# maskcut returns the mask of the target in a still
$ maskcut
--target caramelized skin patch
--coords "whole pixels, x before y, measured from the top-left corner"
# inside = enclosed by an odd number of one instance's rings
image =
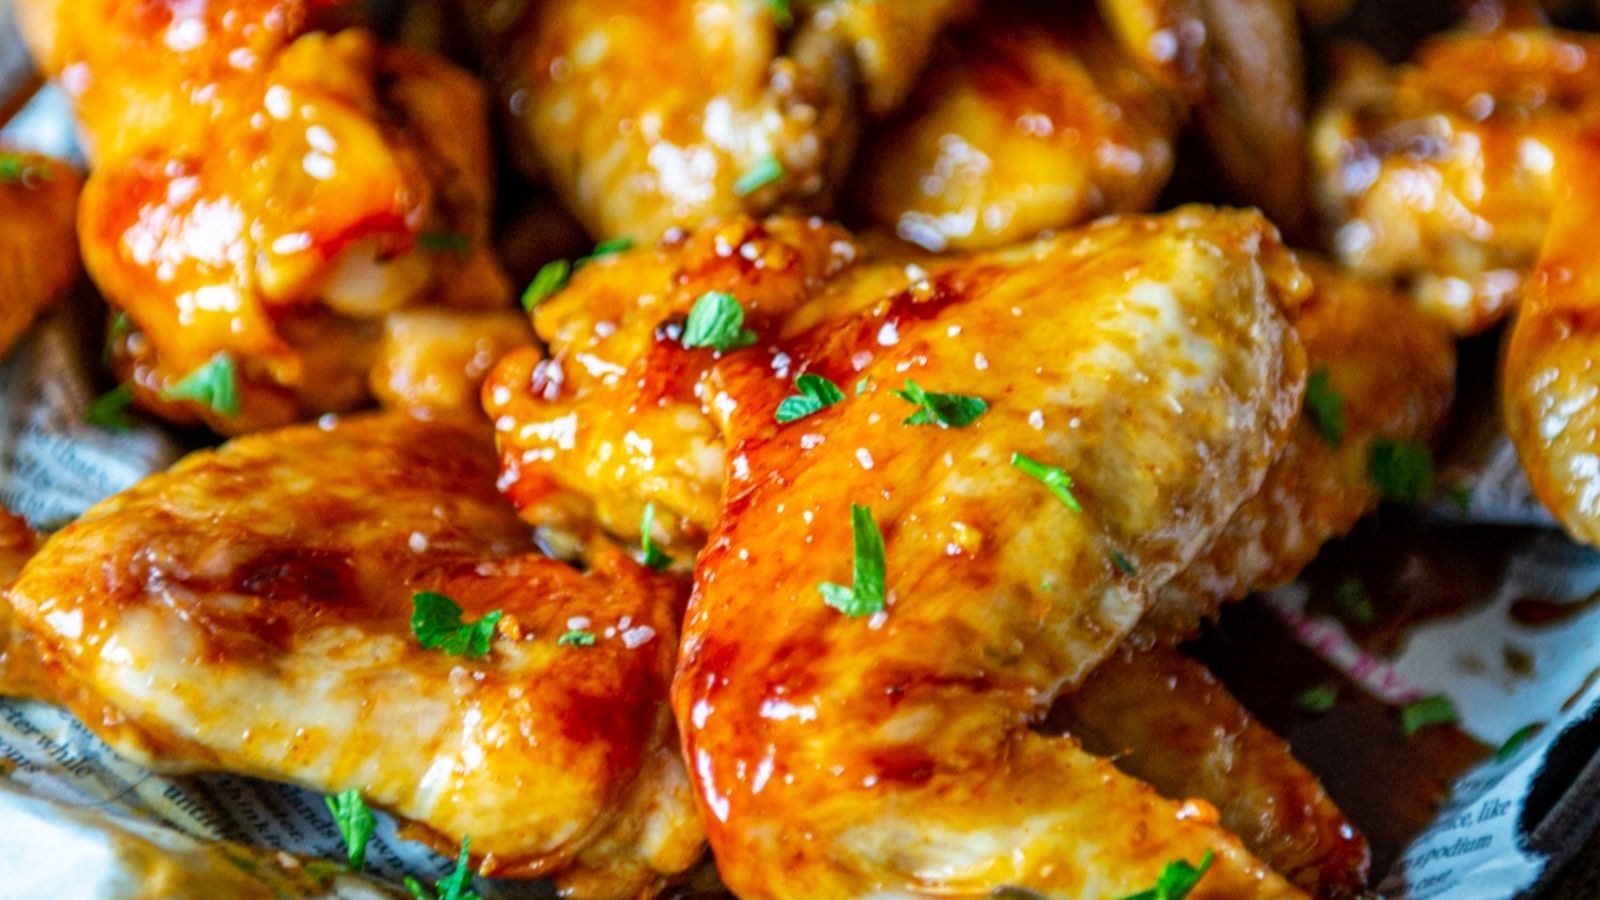
[[[553,875],[577,896],[631,896],[695,861],[702,843],[666,700],[683,600],[680,582],[648,572],[617,549],[596,542],[581,573],[535,552],[525,526],[494,491],[495,460],[482,434],[388,414],[276,431],[200,452],[101,505],[51,538],[25,569],[10,595],[36,683],[124,754],[161,771],[221,770],[292,782],[329,794],[349,788],[414,823],[443,851],[469,836],[479,872],[509,876]],[[421,648],[409,629],[415,591],[442,592],[463,607],[466,620],[503,610],[489,654],[476,660]],[[559,645],[558,638],[575,628],[596,636],[592,646]]]
[[[1121,51],[1089,8],[1071,10],[1029,9],[1026,15],[995,12],[953,30],[934,57],[906,109],[870,139],[862,152],[855,202],[870,218],[893,228],[900,237],[931,250],[985,248],[1030,237],[1044,230],[1074,225],[1104,213],[1138,211],[1150,206],[1170,175],[1183,104]]]
[[[1367,844],[1329,798],[1315,777],[1293,758],[1286,743],[1256,721],[1202,665],[1160,644],[1143,650],[1126,645],[1094,671],[1077,692],[1061,699],[1051,716],[1093,752],[1113,759],[1119,769],[1144,781],[1171,799],[1201,798],[1217,807],[1221,825],[1237,836],[1247,848],[1303,890],[1323,898],[1360,896],[1365,889],[1369,855]]]
[[[867,390],[796,424],[774,425],[773,413],[790,388],[761,349],[732,354],[711,373],[730,446],[724,511],[699,562],[672,701],[721,874],[741,897],[829,896],[895,892],[983,897],[1005,884],[1072,897],[1120,897],[1152,885],[1166,861],[1218,856],[1194,898],[1299,894],[1225,832],[1205,805],[1171,802],[1067,738],[1042,737],[1029,728],[1063,686],[1080,682],[1135,626],[1153,591],[1189,563],[1258,485],[1288,435],[1304,380],[1303,356],[1286,314],[1299,301],[1305,278],[1260,216],[1189,208],[1165,216],[1113,219],[1058,239],[943,264],[907,291],[821,298],[836,315],[781,341],[791,358],[842,385],[866,378]],[[851,583],[851,503],[867,506],[886,543],[886,610],[854,619],[824,604],[819,583]],[[909,378],[929,389],[984,397],[991,408],[966,428],[900,425],[913,409],[890,392]],[[1009,462],[1017,451],[1071,474],[1080,514]],[[1138,576],[1123,575],[1113,550],[1137,566]]]
[[[467,76],[422,53],[383,45],[360,29],[331,30],[350,17],[347,4],[315,0],[156,0],[149,2],[25,0],[18,9],[36,55],[72,96],[95,165],[80,206],[79,232],[87,266],[104,295],[132,321],[114,349],[116,367],[142,405],[177,421],[202,420],[219,431],[235,433],[362,404],[384,313],[404,306],[480,309],[506,305],[509,287],[486,248],[490,166],[481,92]],[[239,374],[239,413],[162,394],[220,353],[231,357]]]
[[[1484,34],[1460,34],[1432,39],[1411,63],[1388,70],[1365,58],[1352,58],[1313,124],[1312,143],[1316,190],[1339,258],[1350,267],[1377,277],[1408,279],[1421,306],[1460,333],[1475,333],[1495,323],[1517,302],[1545,235],[1556,198],[1555,157],[1567,136],[1591,128],[1600,106],[1600,38],[1545,29],[1511,29]]]
[[[1394,290],[1354,276],[1326,262],[1302,258],[1315,286],[1295,325],[1305,348],[1309,370],[1324,371],[1334,393],[1342,399],[1345,430],[1337,445],[1324,435],[1312,413],[1302,414],[1282,455],[1272,466],[1260,491],[1244,503],[1217,541],[1161,593],[1145,623],[1151,630],[1171,636],[1191,636],[1202,618],[1215,615],[1221,603],[1290,581],[1312,560],[1325,542],[1346,532],[1380,500],[1367,469],[1374,439],[1426,443],[1443,421],[1454,395],[1455,347],[1446,326],[1417,309]]]
[[[793,29],[781,30],[772,4],[739,0],[557,0],[503,3],[478,0],[470,7],[503,93],[537,164],[593,234],[653,240],[669,228],[742,212],[764,213],[779,209],[821,211],[830,207],[865,118],[900,105],[941,26],[971,4],[968,0],[848,0],[792,5]]]
[[[6,353],[32,322],[70,286],[79,266],[74,230],[76,205],[81,182],[77,173],[64,163],[37,154],[0,147],[0,162],[5,166],[0,175],[0,304],[0,355]]]

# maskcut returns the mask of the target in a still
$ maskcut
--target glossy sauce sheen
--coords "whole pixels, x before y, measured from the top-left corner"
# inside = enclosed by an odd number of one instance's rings
[[[365,30],[341,27],[353,18],[350,4],[312,0],[155,0],[151,2],[25,0],[17,11],[36,56],[72,97],[94,167],[78,215],[86,266],[102,291],[131,321],[112,349],[116,368],[142,405],[183,423],[199,420],[233,434],[362,404],[384,313],[412,304],[478,309],[506,305],[510,288],[486,248],[490,164],[483,95],[470,77],[423,53],[381,44]],[[225,351],[239,369],[239,414],[160,396],[189,373]],[[444,248],[429,244],[426,235],[463,244]]]
[[[841,385],[867,379],[866,391],[797,424],[774,426],[771,414],[788,390],[759,349],[731,355],[712,372],[729,443],[729,482],[721,520],[700,558],[673,703],[721,872],[734,892],[750,897],[932,891],[978,897],[1007,884],[1087,897],[1118,897],[1152,885],[1164,862],[1216,851],[1217,863],[1194,896],[1293,896],[1296,892],[1217,825],[1214,808],[1168,801],[1065,738],[1044,738],[1029,729],[1061,687],[1082,679],[1134,627],[1155,588],[1188,563],[1257,486],[1288,435],[1304,377],[1302,354],[1286,316],[1305,291],[1304,278],[1260,217],[1190,208],[1160,217],[1111,220],[1062,238],[941,266],[907,291],[823,299],[820,323],[783,342],[790,356]],[[882,615],[852,620],[822,603],[819,582],[850,583],[850,502],[869,506],[887,544],[888,608]],[[982,396],[992,408],[966,429],[901,426],[913,409],[888,392],[909,377],[931,390]],[[1071,472],[1085,513],[1075,514],[1007,462],[1016,450]],[[1140,575],[1122,575],[1110,552],[1124,553]],[[865,291],[871,266],[840,284]]]
[[[536,553],[524,525],[494,491],[494,457],[477,432],[390,415],[305,426],[248,438],[194,456],[97,507],[50,539],[24,571],[11,594],[20,638],[7,668],[27,652],[25,685],[67,706],[120,752],[161,771],[221,770],[298,783],[326,794],[357,787],[369,801],[421,826],[426,839],[448,853],[466,835],[483,874],[549,875],[583,896],[628,896],[693,863],[702,845],[666,702],[683,600],[681,583],[643,569],[619,550],[598,542],[589,549],[586,574]],[[503,609],[489,655],[474,660],[420,648],[409,627],[414,592],[443,592],[464,608],[467,621]],[[573,628],[593,632],[593,646],[559,646],[557,639]]]

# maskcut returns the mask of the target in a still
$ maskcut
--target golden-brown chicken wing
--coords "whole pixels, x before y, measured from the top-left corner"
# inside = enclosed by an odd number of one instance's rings
[[[1126,645],[1094,671],[1081,687],[1060,701],[1050,717],[1082,740],[1087,750],[1112,759],[1121,770],[1148,783],[1170,799],[1203,798],[1218,808],[1221,825],[1237,836],[1249,850],[1308,893],[1321,897],[1354,897],[1364,892],[1369,855],[1367,844],[1343,816],[1315,778],[1291,756],[1286,743],[1256,721],[1202,665],[1167,647],[1136,648]]]
[[[744,211],[827,210],[866,116],[886,113],[902,102],[941,25],[972,4],[967,0],[830,0],[809,5],[745,0],[554,0],[502,3],[479,0],[471,7],[499,85],[542,171],[594,235],[652,240],[668,228]]]
[[[33,153],[0,148],[0,305],[0,355],[5,354],[31,323],[65,291],[77,273],[78,259],[74,230],[77,198],[81,184],[77,173],[64,163]]]
[[[210,0],[202,3],[26,0],[18,8],[38,59],[71,93],[94,165],[80,208],[79,232],[89,273],[127,320],[113,349],[116,367],[141,404],[178,421],[202,420],[220,431],[236,433],[366,401],[369,369],[381,338],[383,315],[406,306],[483,309],[506,305],[509,287],[485,246],[490,177],[482,94],[469,77],[422,53],[381,44],[360,28],[341,28],[351,5],[323,0]]]
[[[591,544],[583,573],[535,552],[526,527],[495,492],[495,459],[484,434],[390,414],[305,426],[249,437],[195,456],[96,507],[50,539],[27,566],[10,594],[34,685],[40,685],[122,753],[162,771],[223,770],[294,782],[325,792],[351,789],[421,827],[429,842],[447,851],[469,837],[479,872],[511,876],[551,875],[575,896],[631,896],[696,859],[702,840],[666,703],[684,594],[678,580],[653,574],[612,546]],[[501,612],[478,657],[422,647],[411,625],[417,592],[444,593],[473,621]]]
[[[900,237],[933,251],[990,247],[1082,222],[1106,212],[1130,212],[1149,208],[1172,172],[1174,143],[1185,105],[1121,51],[1088,5],[1053,8],[1000,9],[955,29],[939,48],[904,111],[871,137],[861,155],[853,201],[871,219],[893,227]]]
[[[673,703],[722,876],[741,896],[809,896],[893,892],[984,896],[1005,884],[1076,897],[1119,897],[1152,885],[1165,862],[1217,857],[1194,897],[1292,896],[1297,893],[1218,826],[1209,805],[1168,801],[1066,738],[1043,738],[1028,727],[1062,686],[1080,681],[1138,621],[1152,589],[1181,570],[1255,488],[1286,437],[1299,400],[1303,360],[1285,312],[1296,304],[1304,278],[1260,216],[1189,209],[1163,217],[1112,220],[1058,239],[945,264],[907,291],[872,292],[870,267],[819,301],[836,314],[778,344],[804,370],[865,391],[787,426],[772,420],[790,379],[774,375],[767,347],[735,353],[712,371],[707,404],[726,421],[730,459],[726,505],[698,565]],[[988,409],[964,427],[904,424],[919,408],[893,393],[911,380],[928,390],[982,397]]]
[[[1588,127],[1600,109],[1600,38],[1546,29],[1512,29],[1483,34],[1457,34],[1433,39],[1410,64],[1387,70],[1366,57],[1352,56],[1312,126],[1316,187],[1335,251],[1348,266],[1377,277],[1408,279],[1421,306],[1463,334],[1479,331],[1498,321],[1517,300],[1543,240],[1555,198],[1554,150],[1568,135]]]
[[[1396,290],[1351,275],[1324,261],[1302,258],[1316,288],[1301,309],[1296,326],[1324,401],[1331,400],[1337,409],[1307,410],[1300,418],[1291,439],[1258,493],[1243,505],[1215,543],[1161,592],[1145,624],[1160,633],[1183,636],[1192,634],[1201,618],[1215,615],[1220,603],[1290,581],[1314,558],[1323,544],[1347,531],[1380,500],[1368,469],[1374,441],[1426,443],[1443,421],[1454,393],[1455,347],[1445,326],[1408,303]]]

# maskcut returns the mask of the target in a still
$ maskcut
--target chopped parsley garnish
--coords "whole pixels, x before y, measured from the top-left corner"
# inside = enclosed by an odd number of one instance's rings
[[[853,583],[849,588],[827,581],[817,587],[828,605],[851,617],[869,616],[884,611],[886,604],[885,550],[882,535],[868,507],[852,503],[851,510],[854,546]]]
[[[1116,567],[1126,575],[1131,576],[1136,575],[1136,569],[1132,563],[1118,550],[1112,549],[1110,553],[1111,558]]]
[[[1522,727],[1507,738],[1494,754],[1495,762],[1502,763],[1514,757],[1527,743],[1535,734],[1543,728],[1543,723],[1534,723]]]
[[[1049,466],[1019,452],[1014,452],[1010,461],[1012,466],[1045,484],[1068,509],[1075,513],[1082,513],[1082,507],[1071,491],[1073,480],[1062,469]]]
[[[823,376],[808,373],[799,376],[794,383],[799,394],[786,397],[777,409],[775,418],[778,423],[785,424],[802,419],[846,399],[838,386]]]
[[[1460,718],[1453,703],[1447,696],[1436,694],[1417,699],[1405,705],[1401,710],[1401,718],[1402,728],[1407,736],[1414,735],[1423,728],[1435,725],[1455,723]]]
[[[1473,496],[1473,490],[1469,485],[1458,483],[1447,489],[1446,495],[1449,500],[1463,512],[1469,512],[1472,506]]]
[[[11,184],[21,184],[30,188],[39,181],[49,179],[49,170],[28,162],[23,156],[8,153],[0,155],[0,183]]]
[[[738,178],[734,185],[734,191],[739,196],[746,196],[768,185],[781,180],[784,176],[784,169],[775,156],[769,154],[756,163],[753,167]]]
[[[238,415],[237,374],[235,364],[231,356],[224,351],[216,354],[207,362],[189,373],[176,383],[162,391],[160,396],[166,400],[190,400],[208,407],[213,411],[224,416]]]
[[[558,645],[567,646],[593,646],[596,642],[596,637],[592,632],[585,630],[573,629],[560,636],[557,641]]]
[[[745,313],[738,300],[732,294],[716,291],[709,291],[699,297],[687,317],[681,339],[682,346],[689,349],[704,348],[725,351],[749,346],[757,340],[755,333],[744,327]]]
[[[1343,579],[1337,586],[1334,593],[1334,602],[1340,613],[1353,623],[1363,626],[1371,626],[1376,618],[1375,608],[1361,580],[1354,576]]]
[[[1382,439],[1372,441],[1368,463],[1368,473],[1383,499],[1393,502],[1406,503],[1419,503],[1431,493],[1433,484],[1433,470],[1431,458],[1426,448],[1414,442],[1398,442]]]
[[[1315,714],[1322,714],[1332,709],[1338,699],[1339,691],[1336,684],[1324,683],[1310,688],[1301,693],[1297,699],[1296,705],[1301,710]]]
[[[545,263],[540,269],[522,294],[521,303],[525,310],[530,312],[539,304],[562,289],[566,284],[571,272],[571,266],[567,260],[562,259]]]
[[[407,876],[404,880],[404,884],[415,900],[481,900],[480,895],[470,889],[472,874],[469,867],[469,853],[470,836],[464,836],[460,852],[455,869],[449,875],[437,882],[436,888],[430,889],[413,876]]]
[[[906,425],[938,425],[942,427],[966,427],[989,409],[987,402],[976,397],[962,395],[928,392],[908,378],[903,389],[891,392],[895,396],[921,408],[902,422]]]
[[[473,245],[472,240],[467,235],[455,232],[443,231],[432,231],[423,233],[418,237],[417,242],[419,246],[431,251],[448,252],[464,255],[471,252]]]
[[[1330,372],[1325,367],[1312,372],[1307,382],[1304,405],[1313,425],[1326,443],[1335,448],[1341,445],[1347,430],[1344,399],[1332,386]]]
[[[423,649],[442,649],[448,654],[470,658],[480,658],[488,653],[496,625],[503,615],[503,611],[496,610],[471,623],[462,622],[462,609],[450,598],[442,594],[424,591],[413,595],[414,608],[411,620],[412,631]]]
[[[655,514],[653,502],[646,504],[641,521],[641,548],[643,555],[643,564],[649,568],[658,571],[666,568],[672,562],[671,558],[654,545],[652,536]]]
[[[603,241],[596,245],[589,254],[576,260],[572,269],[577,269],[590,262],[630,250],[636,245],[632,237],[619,237]]]
[[[1214,852],[1207,849],[1198,866],[1194,866],[1183,860],[1178,860],[1166,863],[1158,877],[1156,885],[1152,888],[1123,898],[1123,900],[1184,900],[1208,871],[1214,859]]]
[[[790,0],[765,0],[766,4],[770,10],[775,23],[781,29],[785,30],[794,26],[794,19]]]
[[[857,397],[862,395],[870,388],[870,379],[863,377],[855,384],[854,393]]]
[[[85,420],[88,424],[111,431],[129,431],[132,427],[132,422],[127,413],[132,401],[132,390],[126,385],[119,386],[93,400],[88,406],[85,412]]]
[[[359,872],[364,866],[367,847],[375,830],[375,819],[358,790],[350,789],[336,795],[325,797],[325,802],[346,845],[348,856],[348,865],[351,870]]]

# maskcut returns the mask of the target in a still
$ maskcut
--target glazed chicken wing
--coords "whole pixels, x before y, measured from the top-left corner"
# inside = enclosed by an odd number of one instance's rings
[[[1312,148],[1317,192],[1336,252],[1344,263],[1371,276],[1409,280],[1420,305],[1462,333],[1478,332],[1496,322],[1516,303],[1545,236],[1556,194],[1554,154],[1566,137],[1590,127],[1600,106],[1600,38],[1545,29],[1512,29],[1483,34],[1459,34],[1432,39],[1410,64],[1387,70],[1366,57],[1353,56],[1312,126]]]
[[[650,572],[603,541],[589,545],[584,572],[536,553],[526,527],[495,492],[495,461],[484,434],[390,414],[297,427],[246,438],[194,455],[94,509],[52,537],[26,567],[11,594],[28,686],[67,707],[122,753],[161,771],[222,770],[295,783],[329,793],[350,789],[420,827],[427,840],[447,852],[468,839],[480,873],[517,877],[551,875],[573,896],[632,896],[697,859],[702,838],[666,703],[683,600],[680,581]],[[463,608],[467,622],[500,612],[482,655],[421,647],[412,622],[418,592],[441,593]],[[560,639],[577,630],[588,642]]]
[[[507,306],[509,287],[485,246],[490,179],[483,95],[468,76],[422,53],[382,44],[360,28],[340,28],[351,16],[348,4],[318,0],[213,0],[204,3],[25,0],[17,7],[38,60],[72,95],[94,167],[80,206],[79,234],[89,272],[112,304],[127,316],[114,329],[114,364],[141,404],[178,421],[202,420],[220,431],[234,433],[363,404],[386,313],[409,307],[482,310]]]
[[[1191,636],[1202,618],[1215,616],[1220,603],[1283,584],[1297,576],[1328,540],[1346,533],[1380,500],[1368,469],[1375,441],[1427,443],[1443,421],[1453,397],[1456,357],[1447,326],[1414,307],[1397,290],[1351,275],[1328,262],[1302,257],[1315,289],[1300,310],[1296,327],[1324,400],[1337,408],[1307,411],[1297,422],[1292,438],[1273,465],[1260,491],[1243,505],[1213,545],[1162,591],[1144,624],[1160,634]]]
[[[1289,318],[1305,280],[1259,215],[1187,209],[1164,217],[1111,220],[1062,238],[949,264],[909,291],[851,298],[854,314],[825,321],[782,345],[809,372],[866,390],[798,422],[778,426],[772,416],[789,389],[762,353],[739,353],[713,372],[732,458],[722,516],[699,560],[673,700],[719,870],[733,891],[747,897],[901,893],[984,896],[1005,885],[1071,897],[1121,897],[1152,885],[1166,862],[1216,857],[1194,897],[1292,896],[1298,893],[1219,827],[1210,806],[1168,801],[1067,738],[1042,737],[1030,728],[1062,687],[1080,682],[1140,620],[1152,591],[1189,563],[1257,487],[1287,435],[1299,403],[1304,363]],[[905,422],[918,410],[893,391],[907,385],[983,398],[988,408],[963,428]]]
[[[470,6],[495,76],[539,167],[594,235],[652,240],[669,228],[744,211],[759,213],[780,209],[825,210],[831,205],[865,117],[889,111],[902,101],[942,24],[972,4],[966,0],[834,0],[792,4],[726,0],[530,0],[506,3],[479,0]]]
[[[1234,198],[1264,207],[1282,226],[1299,228],[1307,204],[1303,136],[1305,102],[1294,11],[1280,0],[1107,0],[1097,5],[1013,1],[985,9],[984,15],[950,30],[904,111],[875,133],[860,155],[855,203],[870,219],[893,227],[902,238],[929,249],[992,247],[1045,231],[1077,225],[1103,213],[1148,210],[1171,173],[1178,130],[1191,115],[1197,119]]]
[[[78,261],[74,236],[75,210],[80,184],[79,176],[65,164],[37,154],[0,148],[0,304],[0,355],[6,353],[32,322],[64,292],[77,274]]]

